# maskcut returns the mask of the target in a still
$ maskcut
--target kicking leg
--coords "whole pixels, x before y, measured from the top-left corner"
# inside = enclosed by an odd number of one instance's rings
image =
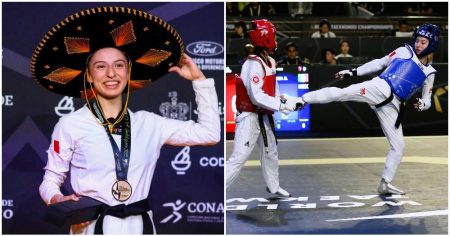
[[[317,103],[321,104],[325,103],[349,101],[364,102],[368,103],[371,107],[382,102],[390,95],[390,89],[388,84],[384,81],[376,77],[371,80],[349,86],[345,88],[330,87],[324,88],[304,94],[302,98],[304,102],[312,104]]]

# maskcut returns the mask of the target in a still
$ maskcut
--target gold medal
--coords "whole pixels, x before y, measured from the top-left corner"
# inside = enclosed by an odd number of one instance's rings
[[[125,180],[118,180],[113,184],[112,189],[112,194],[114,198],[118,201],[122,202],[128,200],[131,196],[132,192],[132,188],[129,182]]]

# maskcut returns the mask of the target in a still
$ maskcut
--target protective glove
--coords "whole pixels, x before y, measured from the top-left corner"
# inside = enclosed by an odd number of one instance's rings
[[[420,98],[416,98],[416,102],[417,101],[414,105],[414,108],[418,110],[419,111],[423,111],[427,110],[431,107],[431,103],[425,103],[425,101]]]
[[[280,103],[280,111],[284,114],[286,115],[290,113],[288,112],[296,111],[303,108],[304,104],[304,102],[302,98],[300,96],[299,98],[290,96],[286,94],[284,94],[280,96],[281,105]]]
[[[357,76],[357,70],[358,69],[354,68],[350,70],[345,70],[339,71],[339,72],[335,74],[335,78],[341,80],[345,78],[351,77],[353,76]]]

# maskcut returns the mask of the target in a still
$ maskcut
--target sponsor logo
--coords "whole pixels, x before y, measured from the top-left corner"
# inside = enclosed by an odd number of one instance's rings
[[[164,203],[163,206],[164,207],[171,207],[172,209],[172,213],[168,216],[159,222],[161,223],[165,223],[169,222],[172,218],[174,218],[172,222],[173,223],[175,223],[181,220],[182,216],[179,212],[186,204],[186,202],[182,202],[181,200],[177,200],[175,203],[171,202]]]
[[[180,120],[185,121],[187,120],[187,115],[189,111],[189,107],[187,103],[181,102],[177,102],[178,98],[177,97],[177,91],[172,91],[168,93],[168,96],[171,100],[171,102],[165,102],[161,103],[159,109],[162,115],[167,118]]]
[[[420,37],[421,36],[428,38],[434,38],[434,40],[437,40],[437,37],[432,34],[434,33],[430,32],[427,31],[423,29],[421,30],[417,33]]]
[[[171,161],[171,164],[174,170],[176,171],[177,175],[185,175],[186,171],[190,168],[191,164],[189,152],[190,152],[190,147],[188,146],[186,146],[176,155],[173,161]]]
[[[187,205],[187,209],[189,213],[222,213],[224,212],[223,203],[209,202],[191,202]]]
[[[2,95],[2,105],[5,106],[11,106],[15,105],[13,103],[13,95]]]
[[[177,223],[183,218],[183,214],[181,212],[184,208],[184,213],[187,222],[201,222],[218,223],[223,222],[224,205],[220,202],[184,202],[178,199],[174,202],[168,202],[163,204],[163,207],[172,207],[172,213],[159,222],[162,223]]]
[[[73,97],[65,96],[60,100],[58,104],[54,109],[56,114],[61,117],[68,114],[72,113],[75,109],[74,106]]]
[[[3,219],[4,219],[8,220],[13,218],[14,213],[12,209],[8,209],[8,208],[12,208],[14,205],[14,201],[11,199],[2,199],[2,209],[3,207],[2,213]]]
[[[320,196],[318,200],[312,201],[308,196],[292,197],[281,199],[275,203],[269,199],[259,197],[251,198],[232,198],[227,200],[226,211],[244,211],[250,208],[254,210],[254,207],[261,207],[270,210],[275,210],[280,208],[299,209],[312,209],[321,208],[329,207],[330,208],[354,208],[367,206],[378,207],[388,206],[389,207],[399,207],[404,205],[419,206],[423,204],[410,200],[407,196],[401,195],[394,195],[380,199],[379,195],[349,195],[345,196]]]
[[[224,165],[224,158],[222,157],[201,157],[199,163],[200,161],[200,166],[205,167],[223,167]]]
[[[214,56],[222,53],[224,50],[222,45],[218,43],[210,41],[199,41],[191,43],[186,47],[186,49],[190,54],[197,56]]]
[[[192,163],[190,159],[190,148],[191,147],[187,146],[180,150],[180,151],[171,162],[171,167],[175,170],[177,175],[185,175],[187,171],[191,166]],[[199,159],[199,163],[201,167],[223,167],[225,161],[224,157],[208,157],[204,156]]]

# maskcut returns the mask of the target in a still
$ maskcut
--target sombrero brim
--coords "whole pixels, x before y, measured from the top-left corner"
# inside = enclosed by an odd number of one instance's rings
[[[81,11],[68,17],[53,27],[44,37],[34,51],[31,62],[31,70],[32,76],[39,84],[53,92],[67,96],[84,97],[83,79],[88,57],[96,50],[107,47],[115,47],[126,53],[132,62],[131,81],[131,89],[138,89],[158,79],[167,73],[169,68],[179,63],[184,50],[184,45],[181,38],[172,26],[161,19],[148,13],[133,9],[122,7],[99,7]]]

